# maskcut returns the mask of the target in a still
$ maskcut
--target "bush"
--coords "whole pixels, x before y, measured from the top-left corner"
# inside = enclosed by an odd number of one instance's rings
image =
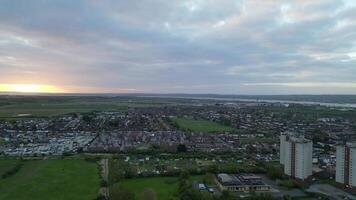
[[[107,181],[103,180],[102,180],[100,184],[101,187],[108,187],[108,185]]]
[[[23,164],[21,163],[17,164],[13,167],[13,168],[6,172],[1,176],[3,180],[4,179],[14,175],[22,168]]]
[[[282,169],[278,166],[271,166],[273,165],[267,167],[267,175],[270,179],[274,180],[279,179],[283,179],[284,177],[284,175]]]
[[[106,200],[106,197],[103,195],[102,194],[98,195],[98,197],[94,200]]]
[[[290,189],[296,188],[300,188],[302,186],[298,183],[299,182],[293,179],[288,179],[286,180],[282,180],[279,184],[279,185],[287,188]]]

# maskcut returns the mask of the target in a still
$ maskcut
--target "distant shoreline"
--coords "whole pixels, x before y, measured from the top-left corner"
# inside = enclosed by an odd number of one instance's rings
[[[317,105],[331,107],[337,107],[352,108],[356,108],[356,104],[344,103],[326,103],[322,102],[302,101],[282,100],[278,100],[256,99],[232,98],[228,98],[220,97],[222,98],[216,97],[203,97],[175,96],[166,96],[162,95],[164,96],[142,96],[140,97],[160,98],[180,98],[184,99],[211,100],[230,101],[236,101],[251,102],[270,103],[278,103],[293,104],[312,105]]]
[[[93,98],[97,97],[108,98],[131,97],[144,98],[172,98],[204,100],[232,101],[255,102],[278,103],[312,105],[318,105],[330,107],[356,108],[356,95],[331,95],[333,94],[325,95],[245,95],[211,94],[195,94],[173,93],[161,93],[163,94],[155,93],[18,93],[0,92],[0,97],[6,97],[4,96],[15,97],[37,97],[35,96],[42,97],[83,97]]]

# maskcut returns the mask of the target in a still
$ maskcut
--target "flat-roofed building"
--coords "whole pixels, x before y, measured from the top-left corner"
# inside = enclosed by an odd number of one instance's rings
[[[221,191],[240,192],[262,191],[268,191],[270,190],[270,186],[266,184],[262,181],[262,178],[253,174],[229,174],[221,173],[216,176],[216,181]]]

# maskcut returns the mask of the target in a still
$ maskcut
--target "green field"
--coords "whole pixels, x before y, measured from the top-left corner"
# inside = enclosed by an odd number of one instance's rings
[[[4,118],[8,118],[21,117],[36,117],[47,117],[71,113],[84,113],[94,111],[115,111],[126,110],[128,107],[128,105],[119,104],[97,103],[73,103],[69,104],[65,103],[61,104],[44,104],[28,103],[30,104],[25,104],[5,106],[0,107],[0,117]]]
[[[23,167],[14,175],[4,179],[0,179],[0,200],[78,200],[94,200],[97,196],[100,183],[100,180],[97,169],[97,165],[83,160],[46,160],[44,161],[25,161]],[[11,165],[12,161],[0,160],[0,166],[4,166]]]
[[[141,199],[141,198],[143,194],[142,194],[145,188],[148,188],[154,191],[157,200],[166,200],[175,195],[177,195],[178,187],[179,185],[178,178],[172,177],[154,177],[152,178],[138,178],[125,180],[120,183],[119,184],[123,187],[131,191],[135,194],[135,198],[137,199]],[[112,188],[115,188],[115,184],[114,187]]]
[[[120,186],[134,193],[137,200],[142,199],[143,194],[145,189],[149,189],[153,191],[154,191],[156,199],[159,200],[163,200],[176,199],[178,195],[179,181],[178,177],[151,177],[147,178],[140,178],[126,179],[124,180],[119,183],[114,184],[110,189],[111,190],[115,190],[115,188]],[[202,176],[193,176],[189,179],[192,181],[202,181]]]
[[[236,132],[239,130],[238,129],[231,127],[219,124],[218,123],[206,120],[198,120],[190,118],[171,118],[172,122],[179,128],[183,130],[186,130],[196,132],[212,132],[210,133],[219,132]]]
[[[5,97],[0,97],[0,118],[18,118],[41,117],[48,117],[71,113],[85,113],[95,111],[123,111],[129,108],[146,107],[157,107],[170,104],[169,102],[165,102],[146,99],[121,98],[91,97],[52,97],[23,97],[19,96]]]

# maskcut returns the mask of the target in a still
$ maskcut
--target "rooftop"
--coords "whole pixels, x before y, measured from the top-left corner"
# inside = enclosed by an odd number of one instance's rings
[[[223,185],[227,186],[240,185],[265,185],[265,184],[260,177],[253,174],[231,174],[221,173],[217,175],[217,177],[218,181]]]

